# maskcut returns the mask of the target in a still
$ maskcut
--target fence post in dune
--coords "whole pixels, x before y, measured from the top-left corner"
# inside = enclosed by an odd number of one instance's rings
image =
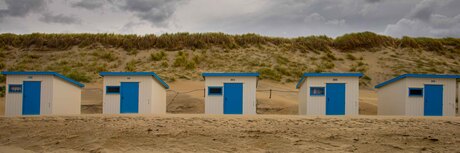
[[[404,74],[379,84],[375,86],[378,96],[378,115],[396,115],[419,116],[456,116],[456,103],[455,101],[457,92],[457,82],[456,80],[460,78],[460,75],[425,74]]]
[[[302,115],[359,115],[359,78],[364,75],[361,73],[304,73],[296,86],[299,91],[298,99],[299,103],[299,114]]]
[[[100,72],[100,74],[103,78],[103,114],[166,114],[166,91],[169,87],[156,73],[152,72]]]
[[[35,115],[56,115],[81,114],[81,92],[84,85],[76,81],[55,72],[35,72],[29,71],[27,72],[2,72],[3,75],[6,75],[6,92],[5,115],[8,116]]]
[[[207,94],[205,97],[205,114],[256,114],[256,91],[258,80],[259,73],[243,73],[239,72],[235,73],[234,72],[230,73],[217,72],[215,73],[201,73],[205,80],[205,94]]]

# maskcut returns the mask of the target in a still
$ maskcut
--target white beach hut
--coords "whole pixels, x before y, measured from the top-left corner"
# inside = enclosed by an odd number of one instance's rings
[[[421,116],[455,116],[456,100],[457,83],[456,79],[460,78],[460,75],[449,75],[427,74],[404,74],[384,82],[374,87],[378,89],[378,115],[398,115]]]
[[[202,75],[205,79],[205,90],[206,94],[205,101],[205,114],[256,114],[256,91],[258,78],[259,74],[257,73],[203,73]]]
[[[299,114],[304,115],[359,115],[359,78],[364,75],[361,73],[304,73],[296,87],[299,91],[298,99],[299,103]]]
[[[100,75],[103,76],[103,114],[137,113],[142,114],[165,114],[167,105],[166,98],[166,91],[169,87],[158,75],[153,72],[101,72]]]
[[[80,83],[55,72],[2,72],[3,75],[6,75],[6,94],[5,115],[8,116],[33,115],[52,115],[75,114],[81,114],[81,88],[85,86]]]

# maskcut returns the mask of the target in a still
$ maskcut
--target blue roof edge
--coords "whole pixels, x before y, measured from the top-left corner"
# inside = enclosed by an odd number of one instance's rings
[[[399,76],[398,76],[389,80],[383,82],[375,86],[375,88],[380,88],[384,86],[392,83],[397,81],[408,77],[417,78],[451,78],[456,79],[460,78],[460,75],[446,74],[404,74]]]
[[[304,73],[299,81],[296,86],[296,89],[299,89],[302,83],[306,77],[361,77],[365,74],[361,73],[355,73],[351,72],[345,73],[337,73],[329,72],[327,73]]]
[[[261,75],[257,72],[206,72],[202,73],[202,76],[205,77],[211,77],[228,76],[251,76],[258,77]]]
[[[80,87],[84,87],[85,85],[79,82],[65,76],[56,72],[48,71],[4,71],[0,73],[4,75],[52,75],[60,78],[64,80]]]
[[[168,84],[157,75],[156,73],[152,72],[100,72],[99,75],[102,76],[152,76],[158,80],[166,89],[168,89],[170,88]]]

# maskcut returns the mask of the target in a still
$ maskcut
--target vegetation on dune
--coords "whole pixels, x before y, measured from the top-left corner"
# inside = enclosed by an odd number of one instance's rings
[[[335,39],[333,45],[337,48],[343,50],[347,50],[360,49],[360,48],[364,49],[368,49],[378,47],[386,47],[395,46],[397,40],[388,36],[379,35],[371,32],[363,32],[361,33],[354,33],[346,34]]]
[[[204,71],[217,71],[228,72],[232,71],[251,72],[259,72],[262,79],[268,79],[283,82],[296,82],[303,72],[341,72],[348,71],[365,73],[366,76],[361,79],[361,83],[367,85],[376,84],[375,76],[380,75],[381,71],[390,71],[388,75],[406,73],[460,73],[460,65],[458,55],[460,51],[460,38],[414,38],[410,37],[394,38],[369,32],[346,34],[335,39],[325,36],[314,36],[291,38],[266,37],[255,34],[232,35],[221,33],[181,33],[157,35],[83,34],[44,34],[38,33],[21,35],[11,34],[0,34],[0,70],[17,71],[31,70],[42,71],[56,71],[75,80],[83,82],[90,82],[99,77],[97,72],[106,71],[154,71],[170,82],[178,78],[187,79],[203,78],[199,74]],[[374,54],[379,54],[378,62],[372,62],[364,56],[366,51],[370,51]],[[5,81],[4,76],[0,75],[0,83]],[[55,50],[56,52],[40,53],[47,50]],[[372,70],[376,66],[384,70]],[[437,54],[442,55],[438,58],[432,56]]]
[[[265,45],[288,46],[291,50],[310,51],[327,51],[331,48],[336,48],[342,50],[367,49],[377,47],[399,47],[422,48],[433,51],[447,50],[446,46],[450,46],[457,49],[460,48],[460,39],[456,38],[442,38],[438,39],[430,38],[418,38],[404,37],[400,39],[368,32],[345,34],[334,39],[326,36],[314,36],[291,38],[283,38],[262,36],[255,34],[232,35],[221,33],[177,33],[171,34],[167,33],[158,36],[153,34],[143,35],[133,35],[111,34],[104,33],[98,34],[91,34],[87,33],[77,34],[49,34],[37,33],[20,35],[7,33],[0,35],[0,48],[8,47],[25,48],[29,48],[39,50],[64,50],[69,49],[74,46],[83,47],[93,47],[96,45],[102,45],[103,47],[122,48],[128,51],[133,51],[149,49],[181,50],[184,49],[204,49],[212,47],[218,47],[231,49]]]

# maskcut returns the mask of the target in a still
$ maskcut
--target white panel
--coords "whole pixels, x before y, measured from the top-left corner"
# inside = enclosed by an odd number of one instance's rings
[[[120,86],[122,82],[139,82],[139,114],[150,114],[154,113],[158,114],[162,114],[166,113],[166,91],[164,87],[160,83],[155,80],[153,76],[105,76],[103,86],[103,114],[120,114],[120,94],[106,94],[106,86]]]
[[[52,100],[52,88],[53,86],[52,75],[7,75],[6,86],[5,111],[5,116],[17,116],[22,115],[22,93],[10,93],[8,92],[9,88],[8,85],[11,84],[23,84],[24,81],[41,81],[41,85],[40,112],[41,115],[47,115],[52,114],[52,108],[51,110]]]
[[[81,112],[81,88],[62,79],[57,77],[53,77],[53,86],[54,90],[53,99],[53,114],[63,115],[64,114],[80,114]]]
[[[303,80],[305,81],[301,83],[302,85],[300,87],[298,94],[298,100],[299,104],[298,109],[300,111],[298,111],[300,115],[306,115],[307,105],[306,106],[307,100],[307,94],[308,94],[306,86],[307,86],[306,84],[306,80]]]
[[[243,83],[243,114],[256,114],[256,91],[257,77],[206,77],[205,84],[206,89],[205,93],[209,92],[207,90],[208,86],[222,86],[223,88],[224,83]],[[223,97],[221,96],[210,96],[206,95],[205,100],[205,113],[208,114],[223,114]]]
[[[446,116],[455,116],[455,109],[456,87],[456,79],[438,78],[406,78],[407,86],[404,90],[407,98],[406,113],[407,115],[416,116],[423,116],[424,112],[423,113],[424,107],[424,99],[422,98],[415,98],[407,96],[408,94],[408,88],[415,87],[423,88],[425,84],[428,84],[443,85],[443,115]]]
[[[405,91],[406,86],[405,79],[392,83],[382,87],[378,89],[377,93],[378,95],[378,115],[405,115],[405,100],[407,96],[405,96],[406,92]]]
[[[346,88],[345,95],[345,115],[359,115],[359,77],[308,77],[305,82],[302,86],[303,90],[298,94],[302,94],[307,97],[306,100],[306,115],[325,115],[326,109],[326,96],[310,96],[310,87],[326,87],[326,83],[345,83]]]
[[[457,115],[460,115],[460,107],[459,109],[460,103],[460,82],[457,82],[457,101],[456,105],[457,111]]]
[[[166,90],[162,84],[157,80],[155,78],[155,80],[151,82],[152,86],[151,95],[151,101],[149,102],[151,106],[152,113],[157,114],[166,114],[167,103],[166,98]],[[153,80],[153,75],[152,78]]]

